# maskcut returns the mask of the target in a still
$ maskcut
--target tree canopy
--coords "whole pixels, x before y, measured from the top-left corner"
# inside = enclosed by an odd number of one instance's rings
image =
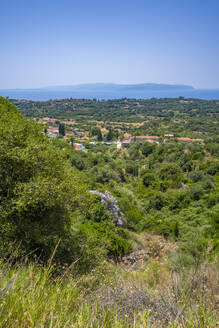
[[[70,214],[74,206],[76,194],[77,177],[68,163],[64,159],[60,151],[51,145],[47,138],[43,136],[41,130],[33,121],[24,119],[14,105],[10,104],[7,100],[0,98],[0,183],[0,203],[1,239],[2,247],[4,247],[4,241],[22,241],[23,247],[31,249],[38,248],[43,249],[44,253],[49,253],[57,241],[65,235],[65,231],[68,227],[70,223]]]

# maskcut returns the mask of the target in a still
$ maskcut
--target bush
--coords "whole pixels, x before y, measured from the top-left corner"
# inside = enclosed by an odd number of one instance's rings
[[[85,163],[84,159],[80,158],[78,155],[78,154],[73,155],[75,156],[71,156],[70,162],[71,160],[71,165],[75,167],[79,170],[84,170],[86,167],[86,161]]]
[[[87,213],[86,212],[86,217],[87,219],[92,221],[95,222],[108,221],[106,220],[110,221],[110,216],[104,204],[100,202],[99,202],[91,204],[91,205]]]
[[[192,186],[189,190],[189,194],[191,199],[195,201],[201,200],[200,199],[204,193],[204,189],[203,191],[202,187],[198,186]]]
[[[197,152],[192,155],[192,160],[202,160],[204,157],[204,153],[202,152]]]
[[[163,235],[166,238],[174,234],[175,226],[176,225],[173,225],[166,219],[159,216],[157,217],[152,217],[145,219],[141,222],[141,230],[149,230],[154,232],[157,234]]]
[[[92,265],[96,265],[97,262],[101,260],[100,254],[117,260],[127,253],[131,252],[132,248],[129,240],[127,235],[122,229],[118,228],[111,222],[103,222],[99,223],[95,222],[85,222],[84,224],[80,224],[78,232],[78,238],[80,238],[80,245],[82,245],[79,251],[82,256],[83,264],[86,270],[87,263],[91,262]],[[86,257],[84,256],[83,252],[86,252]]]
[[[158,174],[161,180],[168,180],[171,182],[171,186],[174,187],[178,187],[183,180],[183,177],[182,172],[180,168],[177,164],[173,163],[163,163],[165,164],[161,164]]]
[[[193,182],[197,182],[203,180],[204,176],[204,173],[201,171],[193,171],[188,174],[188,178]]]
[[[201,233],[195,232],[196,233],[192,232],[188,234],[187,239],[185,242],[181,243],[180,247],[180,251],[181,249],[185,255],[186,253],[188,256],[192,256],[193,260],[193,263],[200,263],[204,260],[206,256],[206,252],[208,247],[208,241]]]
[[[162,192],[164,192],[169,188],[170,184],[168,181],[162,181],[161,183],[160,181],[159,190]]]
[[[211,190],[215,189],[214,183],[212,178],[214,177],[209,176],[207,177],[205,177],[202,183],[202,187],[203,189],[208,191]]]
[[[129,209],[129,210],[125,212],[125,215],[127,219],[128,227],[133,229],[136,230],[137,228],[137,224],[141,221],[144,216],[144,213],[135,208],[133,208]]]
[[[208,207],[211,207],[219,203],[219,193],[212,193],[214,194],[210,194],[208,200],[207,198],[207,203]]]
[[[91,173],[91,176],[93,176],[96,182],[101,183],[103,184],[108,182],[112,179],[115,178],[111,169],[107,167],[96,167],[92,169],[90,173]]]
[[[161,210],[167,203],[165,196],[163,193],[159,193],[155,195],[156,196],[151,197],[149,204],[149,207],[157,210]]]
[[[214,235],[214,247],[215,249],[219,249],[219,204],[218,204],[213,207],[211,212],[212,224]]]
[[[149,187],[151,184],[152,186],[155,181],[155,175],[152,173],[145,173],[143,176],[142,180],[145,187]]]
[[[130,174],[134,176],[138,176],[138,166],[134,164],[128,163],[130,164],[127,164],[125,169],[127,174]]]
[[[207,173],[213,176],[214,175],[219,172],[219,163],[217,162],[209,162],[211,163],[206,163],[208,164],[207,167]]]
[[[142,147],[141,150],[143,155],[147,157],[149,155],[153,152],[156,146],[157,145],[150,144],[146,142],[145,142]]]
[[[166,195],[166,196],[168,200],[168,206],[170,210],[178,210],[184,208],[185,208],[189,205],[190,201],[188,194],[186,191],[180,191],[176,192],[168,192]]]
[[[1,118],[0,125],[0,203],[0,250],[7,256],[8,246],[13,240],[21,241],[20,251],[23,255],[34,250],[36,254],[40,255],[40,260],[48,260],[60,238],[62,241],[56,254],[62,262],[63,250],[67,242],[67,239],[71,239],[69,232],[71,221],[71,214],[76,205],[77,194],[82,187],[82,182],[79,183],[79,177],[71,168],[68,161],[66,161],[60,150],[52,146],[46,137],[43,136],[41,129],[32,121],[23,118],[16,108],[3,98],[0,98],[0,114]],[[74,259],[70,255],[69,262]]]

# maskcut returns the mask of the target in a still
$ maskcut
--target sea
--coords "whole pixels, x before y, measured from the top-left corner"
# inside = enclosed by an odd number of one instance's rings
[[[219,100],[219,89],[200,89],[186,90],[182,92],[176,91],[158,91],[160,90],[152,91],[140,91],[142,90],[136,91],[125,92],[89,91],[87,92],[83,91],[73,92],[69,90],[58,90],[36,89],[14,89],[12,90],[0,90],[0,96],[4,97],[8,97],[10,99],[20,99],[38,101],[45,101],[50,100],[71,98],[84,99],[93,99],[104,100],[124,98],[148,99],[153,98],[179,98],[177,97],[193,98],[209,100]]]

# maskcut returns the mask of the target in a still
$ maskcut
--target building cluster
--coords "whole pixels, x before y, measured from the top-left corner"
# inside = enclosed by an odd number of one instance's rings
[[[147,142],[153,144],[159,144],[159,141],[160,137],[158,136],[131,136],[130,134],[126,133],[125,133],[123,138],[117,142],[117,149],[128,147],[130,144],[131,143],[136,141],[143,142]],[[173,139],[177,140],[181,142],[203,142],[203,140],[201,139],[193,139],[185,137],[176,137],[172,134],[165,134],[164,137],[164,142],[168,140],[169,139]]]
[[[68,126],[70,125],[68,121],[61,121],[61,123],[64,123],[66,127],[65,136],[62,138],[70,143],[69,144],[77,150],[82,151],[84,150],[83,142],[88,142],[93,145],[97,144],[96,137],[90,137],[86,136],[84,132],[80,131],[79,128]],[[128,147],[131,143],[137,141],[142,142],[146,142],[152,144],[159,144],[160,140],[160,136],[147,136],[149,135],[141,136],[133,136],[127,133],[125,133],[122,139],[115,141],[106,142],[102,141],[101,143],[109,145],[116,143],[117,149]],[[57,119],[45,117],[39,122],[48,126],[44,132],[51,138],[56,138],[59,134],[59,129],[58,124],[60,123]],[[163,138],[162,138],[164,142],[170,139],[174,139],[180,142],[203,142],[203,139],[193,139],[186,137],[176,137],[172,134],[164,134]],[[79,143],[74,141],[79,141]]]

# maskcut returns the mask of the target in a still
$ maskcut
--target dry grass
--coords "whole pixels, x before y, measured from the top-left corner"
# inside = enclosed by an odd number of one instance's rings
[[[128,272],[120,276],[118,280],[108,285],[104,285],[91,295],[91,303],[97,299],[103,310],[109,307],[116,311],[119,319],[128,318],[132,325],[136,320],[136,314],[147,312],[147,319],[153,327],[201,327],[205,328],[216,327],[219,323],[217,315],[219,307],[218,297],[219,293],[219,278],[216,264],[212,264],[206,262],[198,268],[191,268],[188,272],[175,273],[171,273],[165,263],[160,263],[152,261],[146,265],[145,270]]]
[[[71,269],[67,269],[63,274],[57,277],[53,275],[52,256],[47,267],[41,267],[36,264],[25,264],[11,267],[8,263],[1,263],[0,268],[0,327],[44,327],[103,328],[145,328],[152,327],[161,328],[165,327],[174,328],[214,328],[218,326],[219,322],[217,315],[219,307],[219,287],[218,264],[206,262],[199,266],[178,272],[172,272],[165,256],[169,253],[164,251],[164,246],[157,255],[149,259],[138,269],[134,271],[126,271],[122,266],[105,262],[88,275],[76,278],[72,273]],[[144,236],[142,243],[153,245],[157,238]]]

